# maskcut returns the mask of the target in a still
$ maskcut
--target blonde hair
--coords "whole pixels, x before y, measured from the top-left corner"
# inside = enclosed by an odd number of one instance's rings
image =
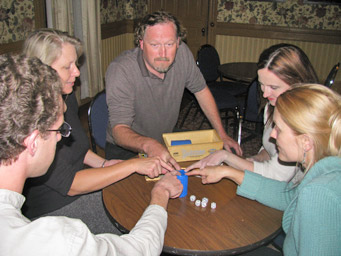
[[[23,54],[29,57],[36,57],[40,59],[44,64],[50,65],[61,56],[62,49],[63,43],[68,43],[74,46],[78,57],[82,56],[83,50],[82,44],[80,40],[67,34],[68,33],[57,30],[51,29],[42,29],[32,32],[24,42],[23,50]]]
[[[307,170],[316,162],[325,157],[330,156],[337,156],[341,157],[341,96],[325,86],[317,84],[296,84],[289,90],[280,95],[276,103],[276,108],[284,122],[298,135],[306,134],[313,140],[315,153],[314,157],[308,165]]]

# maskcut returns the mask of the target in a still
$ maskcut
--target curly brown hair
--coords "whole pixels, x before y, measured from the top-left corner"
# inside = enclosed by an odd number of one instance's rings
[[[151,14],[146,15],[139,23],[136,29],[135,30],[135,41],[134,41],[136,46],[139,46],[139,42],[141,39],[142,41],[145,34],[147,27],[156,25],[158,24],[170,22],[174,24],[176,31],[177,38],[180,38],[180,42],[185,40],[187,34],[186,30],[175,16],[168,12],[162,11],[158,11]]]
[[[24,139],[31,134],[34,130],[38,130],[43,136],[47,136],[47,131],[57,120],[62,111],[61,100],[62,84],[56,71],[36,58],[29,58],[22,55],[6,55],[0,55],[0,164],[8,165],[17,160],[20,153],[26,149],[23,143]]]

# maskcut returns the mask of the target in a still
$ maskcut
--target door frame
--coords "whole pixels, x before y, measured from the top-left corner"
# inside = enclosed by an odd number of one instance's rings
[[[217,25],[217,0],[209,0],[209,10],[207,22],[208,36],[207,40],[208,44],[215,46],[216,37]],[[213,23],[213,27],[212,25]]]

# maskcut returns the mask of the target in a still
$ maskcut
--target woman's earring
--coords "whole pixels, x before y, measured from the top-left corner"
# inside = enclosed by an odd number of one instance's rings
[[[306,158],[306,152],[304,149],[303,157],[303,161],[302,159],[301,165],[304,166]]]

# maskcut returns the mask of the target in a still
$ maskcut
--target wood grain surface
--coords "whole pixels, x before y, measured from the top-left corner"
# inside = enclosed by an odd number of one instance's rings
[[[225,179],[215,184],[203,185],[199,177],[188,177],[188,195],[183,198],[171,199],[168,206],[168,225],[165,237],[164,252],[179,255],[230,255],[251,250],[269,242],[280,230],[281,224],[282,212],[265,206],[257,202],[236,195],[236,184],[229,180]],[[132,229],[150,202],[150,192],[155,182],[147,182],[144,176],[137,174],[133,174],[125,179],[104,189],[103,194],[103,200],[106,208],[112,217],[114,222],[124,233]],[[188,199],[194,194],[199,200],[206,196],[209,200],[207,208],[198,207]],[[211,202],[216,202],[217,206],[214,210],[210,208]]]

